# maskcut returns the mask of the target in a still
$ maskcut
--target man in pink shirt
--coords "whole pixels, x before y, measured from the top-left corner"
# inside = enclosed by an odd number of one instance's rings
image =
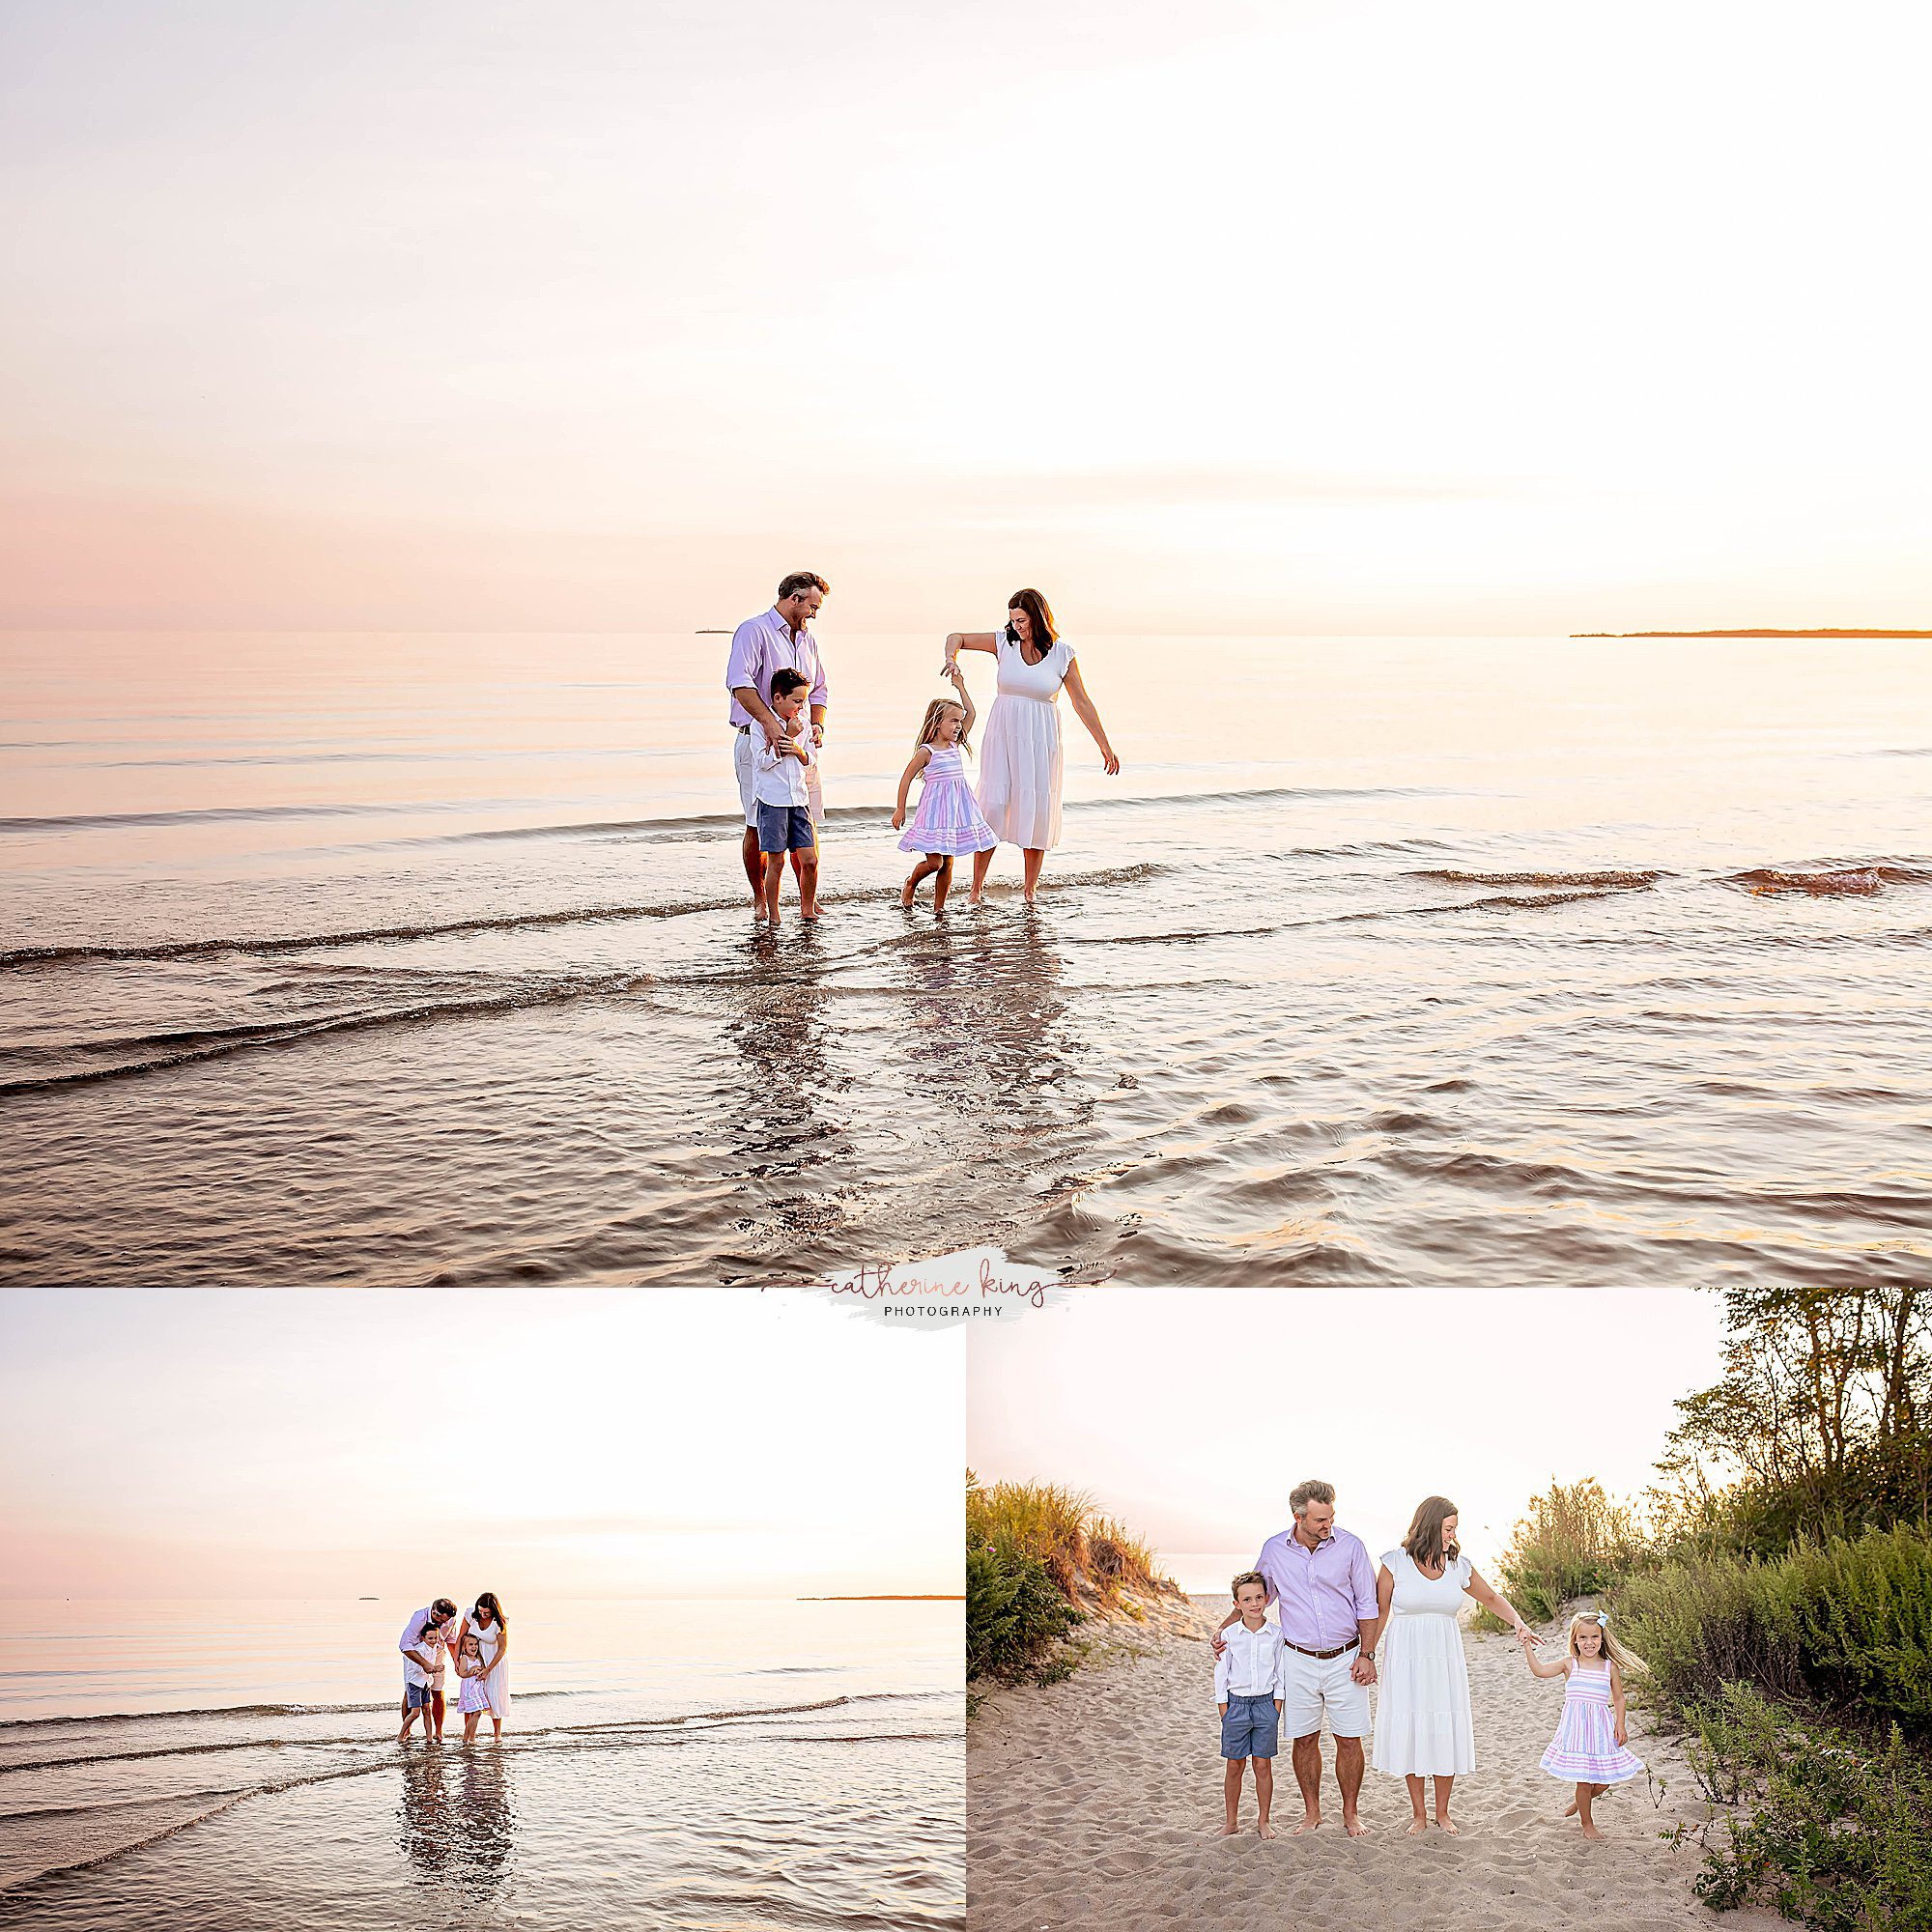
[[[1276,1605],[1287,1665],[1283,1719],[1293,1741],[1292,1759],[1305,1812],[1296,1835],[1319,1828],[1321,1765],[1319,1737],[1324,1716],[1336,1740],[1336,1779],[1341,1792],[1344,1828],[1352,1836],[1368,1832],[1357,1813],[1365,1767],[1364,1741],[1370,1730],[1368,1689],[1376,1680],[1374,1658],[1379,1619],[1375,1568],[1361,1540],[1335,1525],[1335,1490],[1327,1483],[1310,1479],[1290,1492],[1294,1527],[1268,1538],[1253,1567],[1266,1581],[1268,1603]],[[1212,1640],[1217,1658],[1224,1643],[1218,1633],[1234,1620],[1230,1614]]]
[[[813,749],[823,745],[828,688],[816,640],[808,628],[829,591],[826,581],[812,572],[795,572],[782,579],[772,609],[740,624],[733,633],[724,680],[731,696],[728,716],[734,734],[734,761],[745,826],[740,848],[755,909],[763,904],[764,866],[759,846],[754,759],[761,743],[775,753],[783,732],[768,702],[773,673],[781,668],[796,669],[806,677]],[[823,805],[813,763],[810,812],[815,828],[823,819]],[[793,853],[794,874],[800,873],[799,856]]]

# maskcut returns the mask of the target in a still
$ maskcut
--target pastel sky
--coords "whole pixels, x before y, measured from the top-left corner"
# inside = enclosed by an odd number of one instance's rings
[[[732,621],[801,565],[834,581],[826,622],[858,631],[940,626],[1037,581],[1078,631],[1496,632],[1684,625],[1932,623],[1922,534],[1932,514],[1932,386],[1921,379],[1922,80],[1932,64],[1932,14],[1904,0],[1801,9],[1747,0],[986,0],[971,13],[817,0],[317,0],[302,6],[13,0],[0,32],[0,626],[679,630]]]
[[[1675,1415],[1674,1399],[1718,1379],[1721,1302],[1696,1292],[1628,1289],[1604,1291],[1131,1291],[1074,1296],[1052,1312],[976,1332],[967,1425],[970,1462],[981,1479],[1047,1480],[1085,1491],[1166,1552],[1253,1552],[1292,1520],[1288,1492],[1304,1476],[1327,1479],[1338,1489],[1338,1519],[1379,1551],[1398,1541],[1422,1497],[1442,1492],[1461,1506],[1463,1541],[1480,1565],[1492,1563],[1530,1497],[1554,1481],[1596,1477],[1614,1496],[1633,1496],[1648,1486]]]
[[[486,1561],[506,1598],[957,1593],[962,1531],[957,1475],[963,1414],[962,1342],[890,1331],[803,1291],[555,1291],[481,1293],[13,1291],[0,1295],[0,1535],[8,1559],[0,1593],[19,1597],[408,1597],[427,1575]]]

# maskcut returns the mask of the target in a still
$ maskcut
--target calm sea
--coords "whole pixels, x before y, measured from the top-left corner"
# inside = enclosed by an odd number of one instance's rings
[[[0,1923],[49,1928],[436,1928],[617,1926],[878,1928],[959,1927],[964,1921],[962,1619],[960,1605],[906,1603],[560,1603],[513,1605],[512,1715],[501,1742],[463,1746],[453,1714],[440,1748],[395,1744],[400,1675],[393,1650],[411,1604],[0,1602]]]
[[[0,979],[0,1277],[18,1282],[704,1282],[788,1279],[990,1241],[1078,1277],[1184,1283],[1657,1283],[1924,1278],[1932,1249],[1932,653],[1917,642],[1076,638],[1125,770],[1110,781],[1070,716],[1067,834],[1030,915],[1004,854],[987,906],[903,915],[887,807],[938,667],[937,639],[825,635],[833,691],[823,923],[754,937],[737,864],[719,637],[13,636],[0,648],[14,716],[1,828],[12,910]],[[983,706],[991,664],[968,661]]]

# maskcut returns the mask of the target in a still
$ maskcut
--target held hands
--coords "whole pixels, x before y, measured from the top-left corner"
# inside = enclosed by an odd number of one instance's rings
[[[1358,1685],[1367,1687],[1377,1683],[1377,1670],[1373,1657],[1358,1655],[1350,1668],[1350,1678]]]
[[[943,673],[956,687],[963,685],[963,674],[955,659],[948,658],[943,667]]]

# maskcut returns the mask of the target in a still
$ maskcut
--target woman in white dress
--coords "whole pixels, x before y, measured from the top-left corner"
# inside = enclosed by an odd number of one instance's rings
[[[1459,1614],[1465,1592],[1533,1643],[1520,1613],[1478,1574],[1457,1545],[1457,1506],[1442,1496],[1429,1496],[1418,1506],[1404,1543],[1383,1556],[1378,1578],[1380,1690],[1374,1736],[1375,1769],[1406,1777],[1412,1808],[1411,1835],[1426,1832],[1425,1779],[1435,1779],[1435,1824],[1452,1834],[1459,1830],[1448,1815],[1453,1778],[1475,1767],[1472,1714]]]
[[[1009,622],[1004,631],[948,635],[945,648],[946,664],[952,667],[960,650],[982,650],[996,657],[999,680],[980,751],[980,778],[977,792],[980,810],[1000,840],[1023,848],[1025,900],[1033,902],[1045,852],[1060,841],[1062,823],[1061,798],[1064,767],[1058,698],[1064,686],[1075,712],[1096,743],[1108,775],[1117,775],[1121,766],[1083,681],[1071,645],[1058,636],[1050,609],[1037,589],[1017,590],[1009,601]],[[993,852],[976,853],[971,899],[979,903]]]
[[[464,1618],[464,1629],[476,1634],[486,1671],[478,1681],[493,1722],[494,1735],[499,1736],[509,1708],[508,1631],[501,1607],[494,1593],[480,1593],[471,1611]]]

